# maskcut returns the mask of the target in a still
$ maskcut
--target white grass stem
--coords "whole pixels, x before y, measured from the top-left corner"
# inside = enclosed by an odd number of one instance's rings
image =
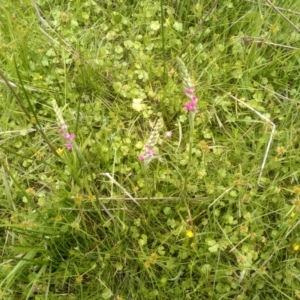
[[[264,38],[257,38],[249,36],[245,36],[241,39],[244,39],[244,41],[260,44],[258,45],[268,45],[273,46],[280,47],[293,50],[300,50],[300,48],[292,46],[281,44],[280,44],[265,40]]]
[[[294,11],[290,9],[287,9],[273,5],[273,7],[277,9],[277,10],[284,11],[288,13],[296,15],[300,15],[300,12]],[[257,1],[245,0],[243,1],[251,3],[255,4],[258,4]],[[268,4],[262,3],[263,6],[270,6],[270,4]]]
[[[100,173],[100,175],[108,177],[111,181],[121,189],[127,196],[139,206],[140,206],[138,202],[137,202],[135,198],[133,198],[127,190],[120,184],[108,173]]]
[[[267,159],[271,144],[272,144],[273,139],[276,127],[276,125],[266,117],[258,111],[243,101],[241,100],[229,93],[229,96],[233,99],[247,107],[249,109],[256,114],[262,119],[270,124],[271,124],[272,128],[270,136],[266,149],[262,164],[260,170],[257,182],[259,186],[260,184],[260,182],[263,172]]]
[[[287,97],[288,96],[284,96],[270,89],[266,86],[262,85],[259,83],[258,84],[259,86],[265,90],[272,93],[278,97],[279,98],[283,100],[292,101],[292,99]]]
[[[179,136],[178,145],[176,149],[175,153],[178,153],[178,151],[180,147],[182,139],[182,129],[181,124],[179,119],[178,122],[177,120],[178,126]]]
[[[79,57],[79,53],[73,48],[71,44],[69,44],[66,40],[62,38],[56,30],[51,27],[51,26],[42,16],[38,6],[35,1],[36,0],[32,0],[32,4],[36,12],[37,17],[40,23],[40,25],[39,27],[42,33],[45,35],[52,45],[55,44],[56,44],[63,47],[67,52],[74,54],[78,57]],[[49,29],[59,37],[60,41],[55,40],[54,38],[49,35],[46,31],[48,29]],[[64,44],[63,46],[61,43],[61,42]]]
[[[233,188],[234,187],[229,187],[231,188],[226,189],[223,193],[212,202],[208,207],[209,208],[212,206],[221,199],[222,199],[223,196],[230,192]]]
[[[5,81],[0,79],[0,83],[1,83],[6,85],[8,83],[10,86],[14,88],[19,87],[18,85],[10,81],[7,81],[7,83]],[[24,86],[23,85],[24,89],[31,91],[35,91],[39,92],[40,90],[36,88],[28,86]]]
[[[182,199],[182,197],[143,197],[139,197],[137,198],[133,198],[137,201],[150,201],[148,200],[157,201],[181,201]],[[132,201],[132,196],[131,198],[127,197],[100,197],[102,198],[98,198],[98,200],[117,201]],[[204,196],[203,198],[196,198],[192,197],[190,198],[185,198],[188,200],[196,202],[204,201],[205,200]]]
[[[298,31],[299,34],[300,32],[300,28],[298,27],[285,16],[281,11],[268,0],[265,0],[279,15],[289,23],[292,27]]]

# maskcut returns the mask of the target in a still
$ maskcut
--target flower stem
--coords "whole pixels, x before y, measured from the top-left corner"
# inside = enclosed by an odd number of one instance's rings
[[[190,127],[189,144],[189,152],[188,165],[189,167],[191,163],[192,153],[193,140],[194,126],[195,111],[191,110],[189,113],[189,123]]]

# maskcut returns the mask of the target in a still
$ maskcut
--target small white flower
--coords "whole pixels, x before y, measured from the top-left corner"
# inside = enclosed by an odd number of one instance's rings
[[[165,134],[166,137],[169,138],[172,136],[172,131],[167,131]]]

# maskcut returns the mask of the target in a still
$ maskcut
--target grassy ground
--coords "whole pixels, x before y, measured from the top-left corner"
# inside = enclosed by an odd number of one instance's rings
[[[192,299],[300,299],[299,262],[300,241],[298,224],[300,211],[299,154],[299,83],[300,1],[221,1],[169,0],[65,1],[61,0],[15,1],[4,0],[0,8],[0,48],[1,72],[0,95],[1,162],[0,241],[0,299]],[[198,107],[187,110],[184,106],[190,102]],[[187,96],[183,93],[192,88],[196,90]]]

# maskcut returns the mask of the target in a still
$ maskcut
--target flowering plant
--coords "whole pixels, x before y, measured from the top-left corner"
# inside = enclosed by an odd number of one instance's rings
[[[71,150],[73,147],[72,142],[75,138],[75,134],[70,134],[68,131],[68,127],[65,122],[63,118],[61,110],[58,106],[55,100],[53,100],[52,103],[56,116],[58,124],[60,127],[59,131],[57,132],[61,133],[61,136],[66,140],[65,147],[69,150]]]
[[[184,105],[184,107],[189,113],[190,134],[189,145],[189,163],[191,160],[192,146],[193,142],[194,122],[195,115],[198,111],[196,107],[197,101],[198,103],[198,98],[195,94],[195,89],[185,64],[180,58],[177,58],[179,69],[183,81],[184,89],[184,94],[188,97],[190,101]]]

